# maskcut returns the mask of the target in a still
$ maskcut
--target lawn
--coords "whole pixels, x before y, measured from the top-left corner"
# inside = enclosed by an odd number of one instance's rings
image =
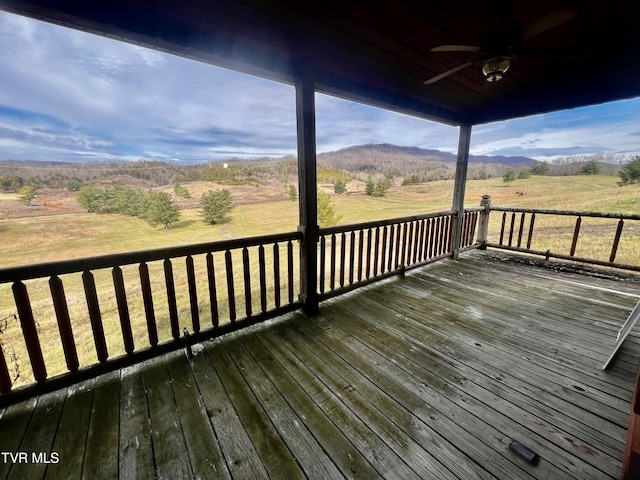
[[[282,201],[235,206],[221,225],[205,225],[200,219],[198,210],[182,210],[180,221],[167,230],[160,227],[152,227],[142,220],[131,217],[85,213],[25,218],[0,221],[0,268],[75,258],[293,231],[298,225],[298,202]],[[640,213],[640,186],[617,187],[617,177],[597,176],[537,177],[515,181],[507,188],[501,179],[475,180],[467,182],[466,207],[477,206],[483,194],[491,194],[494,205],[504,206],[632,213]],[[392,188],[386,197],[380,198],[354,193],[331,197],[337,214],[342,216],[340,224],[407,216],[451,209],[453,181],[438,181],[423,184]],[[28,281],[29,293],[50,376],[65,372],[65,365],[47,279]],[[0,286],[0,341],[17,384],[29,383],[32,378],[9,284]],[[62,276],[81,364],[86,366],[96,361],[80,274]],[[110,270],[94,271],[110,356],[124,353]],[[575,220],[563,217],[538,218],[532,248],[568,253]],[[617,222],[586,218],[576,255],[607,259]],[[123,268],[136,348],[148,344],[137,265]],[[170,339],[166,292],[162,263],[149,263],[160,341]],[[181,328],[190,326],[189,298],[184,259],[175,259],[174,270]],[[640,226],[628,221],[618,260],[637,263],[640,253]],[[208,298],[204,256],[194,257],[202,325],[206,326],[211,320]],[[215,262],[222,321],[228,320],[228,303],[223,255],[215,254]],[[238,305],[242,305],[243,295],[240,251],[234,253],[234,275]],[[494,211],[490,227],[491,240],[498,241],[501,214]],[[257,251],[251,248],[252,279],[257,277]],[[286,271],[286,255],[282,245],[280,255],[281,273]],[[259,293],[252,290],[253,310],[258,311]],[[270,245],[267,249],[267,271],[271,269],[273,262]],[[273,305],[274,285],[268,285],[269,302]],[[294,289],[297,293],[297,249],[296,245]],[[283,281],[281,294],[285,299],[287,284]],[[244,310],[239,307],[238,316],[244,316]]]

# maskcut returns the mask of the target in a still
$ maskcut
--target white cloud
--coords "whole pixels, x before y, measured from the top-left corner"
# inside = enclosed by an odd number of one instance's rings
[[[4,66],[0,94],[0,158],[36,158],[64,160],[70,157],[105,159],[127,159],[145,156],[160,159],[207,160],[214,158],[296,154],[296,125],[293,87],[241,74],[152,50],[0,12],[0,63]],[[548,157],[590,151],[639,152],[640,100],[612,104],[473,127],[471,151],[476,154],[498,153]],[[384,143],[438,149],[453,152],[457,149],[458,129],[417,118],[316,94],[318,152],[334,150],[357,144]]]

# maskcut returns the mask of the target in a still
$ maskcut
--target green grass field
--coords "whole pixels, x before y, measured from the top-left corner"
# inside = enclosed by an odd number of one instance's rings
[[[235,206],[222,224],[212,226],[202,223],[197,210],[183,210],[181,220],[170,228],[152,227],[140,219],[117,215],[75,214],[26,218],[0,221],[0,268],[99,255],[293,231],[298,225],[298,203],[288,201]],[[617,177],[599,176],[537,177],[517,181],[507,188],[500,178],[468,182],[465,206],[478,206],[482,194],[491,194],[494,205],[503,206],[629,213],[640,213],[640,186],[617,187]],[[439,181],[423,184],[392,188],[385,198],[349,194],[332,197],[336,212],[342,216],[341,224],[406,216],[451,209],[453,181]],[[66,371],[55,315],[46,279],[28,281],[29,293],[50,376]],[[17,386],[33,381],[19,323],[13,316],[16,312],[10,285],[0,285],[0,341]],[[64,275],[63,280],[81,365],[88,365],[97,362],[80,275]],[[110,356],[123,354],[124,350],[110,271],[96,271],[95,276]],[[537,221],[532,248],[568,254],[573,230],[573,218],[541,217]],[[607,259],[615,230],[616,221],[585,218],[576,255]],[[123,267],[134,333],[137,348],[148,344],[137,266]],[[152,263],[150,268],[160,340],[168,340],[170,336],[164,275],[161,263]],[[181,328],[191,325],[184,259],[173,262]],[[617,261],[637,264],[640,258],[640,226],[628,221]],[[208,299],[204,256],[195,257],[202,326],[210,325],[211,318]],[[222,321],[229,317],[223,255],[215,254],[215,262]],[[234,252],[234,274],[239,317],[244,316],[242,278],[240,252]],[[498,241],[501,214],[494,212],[490,226],[490,240]],[[251,248],[252,278],[257,278],[257,251]],[[286,272],[286,253],[282,244],[280,254],[281,272]],[[259,294],[252,290],[253,310],[259,310]],[[274,286],[271,282],[268,286],[269,303],[273,306]],[[297,293],[297,249],[296,245],[294,289]],[[274,263],[267,248],[268,273]],[[281,294],[285,299],[287,285],[283,280]],[[3,201],[12,200],[9,195],[0,198],[0,211]]]

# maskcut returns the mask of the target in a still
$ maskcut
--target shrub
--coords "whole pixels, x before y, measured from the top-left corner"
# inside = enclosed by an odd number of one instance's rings
[[[621,186],[636,183],[640,183],[640,157],[634,157],[634,159],[626,165],[623,168],[619,173],[620,179],[621,179],[617,184]]]
[[[347,190],[346,185],[346,181],[342,179],[336,179],[334,183],[334,191],[337,195],[341,195],[345,193]]]
[[[509,169],[503,176],[503,182],[506,183],[506,186],[509,187],[510,183],[516,180],[517,177],[513,171]]]
[[[328,227],[337,224],[342,217],[342,215],[336,215],[334,207],[328,194],[323,192],[319,192],[317,198],[318,225],[322,227]]]
[[[25,205],[31,205],[32,200],[34,199],[37,192],[36,188],[30,185],[26,185],[19,190],[19,195],[18,200]]]
[[[202,195],[200,201],[202,208],[202,216],[204,222],[212,225],[220,222],[231,208],[231,195],[229,190],[224,189],[222,190],[212,191],[210,190]]]
[[[191,196],[187,188],[182,185],[178,183],[176,183],[174,187],[174,192],[178,197],[185,198],[191,198]]]
[[[163,225],[165,229],[168,229],[170,224],[177,222],[180,217],[180,212],[178,207],[173,202],[170,195],[165,192],[159,192],[149,191],[144,197],[144,210],[142,217],[152,225]]]

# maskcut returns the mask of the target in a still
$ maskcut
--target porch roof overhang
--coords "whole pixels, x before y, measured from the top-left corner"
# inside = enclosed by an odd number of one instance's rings
[[[314,65],[316,91],[452,125],[473,125],[640,96],[640,35],[635,16],[629,13],[629,2],[622,0],[596,1],[573,0],[559,1],[506,0],[391,1],[371,0],[352,2],[333,0],[314,2],[231,0],[208,2],[201,0],[113,0],[106,2],[63,0],[0,0],[0,9],[180,55],[246,73],[294,84],[298,62],[311,61]],[[424,81],[480,56],[476,52],[431,52],[434,47],[447,44],[478,45],[488,41],[486,36],[501,26],[527,26],[559,8],[571,10],[574,17],[519,44],[542,55],[519,55],[501,82],[488,84],[477,67],[470,66],[428,86]]]

